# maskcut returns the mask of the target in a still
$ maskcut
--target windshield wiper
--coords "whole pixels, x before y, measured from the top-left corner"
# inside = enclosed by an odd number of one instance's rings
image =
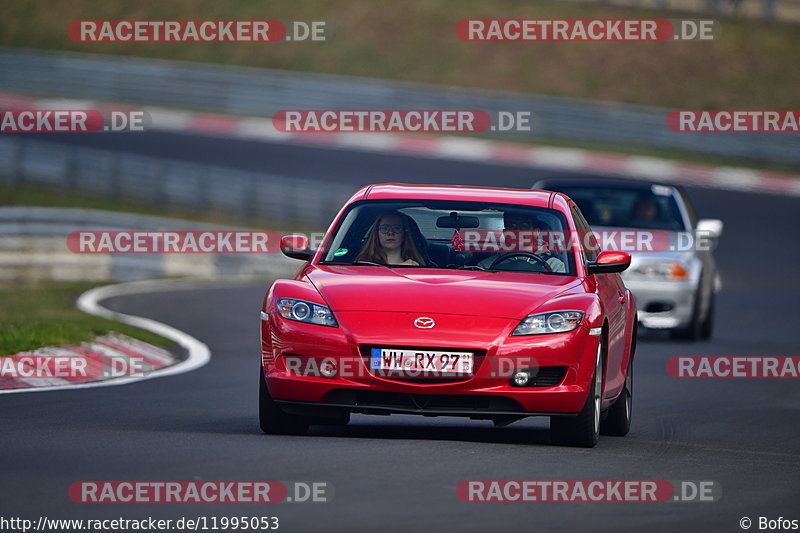
[[[380,266],[389,268],[389,265],[382,264],[374,262],[363,260],[358,260],[348,264],[353,265],[357,265],[357,264],[373,266]]]
[[[358,265],[379,266],[388,267],[388,265],[367,261],[360,260],[352,262],[336,261],[329,261],[319,263],[325,265],[348,266]]]

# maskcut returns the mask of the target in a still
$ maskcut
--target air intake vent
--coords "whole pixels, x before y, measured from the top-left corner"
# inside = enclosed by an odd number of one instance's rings
[[[528,386],[533,387],[548,387],[557,386],[563,380],[567,370],[567,367],[563,366],[550,366],[546,367],[540,367]]]

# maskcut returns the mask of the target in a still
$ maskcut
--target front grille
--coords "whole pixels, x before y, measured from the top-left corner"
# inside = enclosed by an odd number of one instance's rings
[[[534,387],[551,387],[559,385],[564,378],[567,371],[567,366],[549,366],[547,367],[540,367],[531,382],[525,386]]]
[[[669,302],[651,302],[645,307],[645,312],[650,313],[660,313],[672,311],[674,309],[674,305]]]
[[[482,395],[441,395],[400,393],[381,391],[339,389],[330,392],[326,397],[325,402],[356,407],[384,407],[420,411],[444,412],[449,411],[468,411],[523,412],[521,405],[512,399],[500,396]]]

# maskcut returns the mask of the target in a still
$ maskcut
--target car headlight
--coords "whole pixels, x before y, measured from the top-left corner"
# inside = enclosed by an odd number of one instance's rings
[[[277,300],[277,309],[281,316],[287,319],[303,322],[333,327],[339,327],[330,308],[326,306],[302,300],[289,298],[281,298]]]
[[[566,332],[573,330],[579,326],[583,317],[583,312],[577,311],[557,311],[530,315],[525,318],[513,331],[512,335],[533,335]]]
[[[643,263],[635,267],[632,271],[636,275],[650,279],[659,280],[685,280],[689,279],[689,268],[685,265],[679,262],[655,262],[651,263]]]

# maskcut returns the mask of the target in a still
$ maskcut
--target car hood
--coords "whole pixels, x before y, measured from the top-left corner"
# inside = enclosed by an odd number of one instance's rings
[[[576,277],[527,273],[466,271],[408,267],[390,268],[379,266],[320,265],[311,268],[307,276],[333,311],[413,312],[418,313],[440,313],[515,319],[522,318],[549,300],[580,283]]]

